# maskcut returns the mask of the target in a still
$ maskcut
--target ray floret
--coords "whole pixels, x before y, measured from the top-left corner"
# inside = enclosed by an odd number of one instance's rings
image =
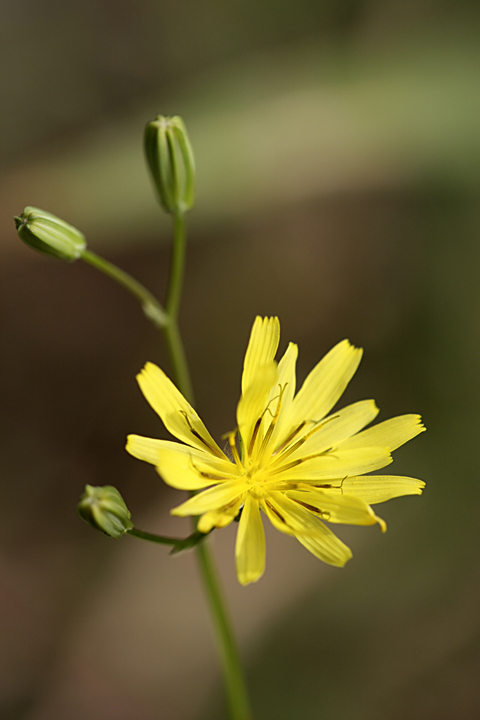
[[[351,558],[351,551],[325,524],[379,525],[384,532],[387,524],[373,512],[371,505],[404,495],[421,494],[424,484],[421,480],[403,476],[369,474],[391,464],[393,451],[425,430],[419,415],[411,414],[395,417],[365,429],[376,417],[378,410],[373,400],[360,401],[336,411],[335,407],[361,361],[362,351],[343,339],[311,371],[297,394],[295,372],[298,348],[291,342],[278,365],[275,359],[280,337],[280,325],[277,317],[256,317],[245,356],[241,385],[241,396],[236,411],[237,429],[227,435],[230,451],[229,456],[220,449],[197,414],[161,369],[148,362],[137,377],[142,393],[170,432],[182,443],[129,435],[126,449],[137,458],[153,464],[166,483],[179,490],[200,491],[171,511],[176,516],[199,516],[198,529],[202,532],[224,527],[240,515],[236,544],[236,565],[239,582],[244,585],[259,580],[265,569],[265,540],[262,517],[266,517],[278,530],[294,537],[320,560],[335,566],[342,566]]]

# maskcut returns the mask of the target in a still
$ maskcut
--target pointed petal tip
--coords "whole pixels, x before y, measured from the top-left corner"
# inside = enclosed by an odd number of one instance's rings
[[[266,316],[256,315],[252,328],[252,330],[258,326],[267,325],[275,325],[280,326],[280,324],[278,316]]]
[[[160,368],[153,363],[148,361],[141,369],[136,375],[136,379],[139,385],[141,385],[142,381],[148,378],[152,373],[152,372],[159,371],[161,372]]]
[[[416,417],[419,427],[419,432],[425,432],[427,429],[425,425],[422,420],[422,417],[419,415],[414,416]]]
[[[134,447],[136,440],[138,436],[133,434],[129,434],[126,439],[125,448],[125,450],[131,454],[133,454],[132,452],[132,448]]]
[[[363,355],[363,348],[355,346],[348,338],[345,338],[345,339],[339,342],[337,346],[344,346],[349,349],[356,353],[360,354],[360,356]]]
[[[244,587],[250,584],[257,582],[263,576],[264,572],[263,570],[262,572],[256,575],[247,575],[243,576],[237,575],[239,583]]]
[[[351,550],[348,546],[345,546],[346,550],[346,551],[343,557],[341,558],[336,566],[339,567],[344,567],[347,563],[348,561],[352,559],[353,555],[353,554]]]

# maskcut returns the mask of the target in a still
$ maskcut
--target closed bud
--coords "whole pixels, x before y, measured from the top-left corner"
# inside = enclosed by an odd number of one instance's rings
[[[183,120],[179,116],[169,117],[159,115],[145,127],[145,152],[147,161],[160,202],[166,212],[177,214],[185,212],[193,206],[194,200],[195,166],[193,152]]]
[[[34,249],[54,257],[68,261],[74,261],[81,256],[82,251],[86,249],[86,241],[84,235],[74,227],[52,214],[34,207],[26,207],[24,211],[20,217],[14,217],[18,234],[22,241]]]
[[[86,485],[85,490],[80,499],[77,509],[82,519],[97,529],[106,534],[117,539],[121,537],[124,533],[133,528],[133,524],[131,521],[131,515],[122,497],[117,489],[112,486],[94,487],[90,485]]]

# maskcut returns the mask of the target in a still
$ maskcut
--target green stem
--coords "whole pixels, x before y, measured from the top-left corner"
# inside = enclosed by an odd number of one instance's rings
[[[171,554],[175,554],[194,547],[200,543],[205,539],[206,535],[198,531],[195,531],[190,535],[185,538],[175,538],[149,533],[134,527],[126,532],[131,535],[140,539],[168,546],[172,546]]]
[[[235,638],[233,633],[230,619],[227,613],[226,606],[213,562],[212,555],[207,543],[202,543],[197,546],[197,553],[202,577],[219,642],[223,665],[231,720],[253,720],[238,650]]]
[[[177,320],[183,284],[186,248],[186,226],[184,213],[176,213],[173,215],[174,229],[174,236],[170,269],[167,293],[165,304],[166,311],[171,319]]]
[[[174,235],[170,271],[165,306],[169,321],[167,325],[162,328],[172,368],[175,383],[186,399],[194,406],[194,397],[188,364],[178,324],[178,316],[183,283],[186,243],[185,220],[184,213],[174,214]]]
[[[231,720],[251,720],[252,717],[238,649],[217,576],[211,551],[207,543],[203,542],[196,546],[200,569],[219,643]],[[184,214],[175,214],[174,219],[174,239],[172,251],[171,269],[165,305],[170,321],[162,330],[164,334],[177,387],[190,402],[194,404],[193,393],[188,366],[177,321],[184,271],[186,238]]]
[[[169,356],[175,383],[184,396],[193,407],[195,403],[193,391],[189,370],[184,348],[177,322],[173,319],[169,324],[162,329]]]
[[[150,319],[158,329],[163,330],[168,326],[170,321],[168,315],[155,297],[141,284],[131,276],[110,262],[89,250],[84,250],[80,258],[113,279],[131,293],[134,297],[140,301],[143,310],[148,319]]]

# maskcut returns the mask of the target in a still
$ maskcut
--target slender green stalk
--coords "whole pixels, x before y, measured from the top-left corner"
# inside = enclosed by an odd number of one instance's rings
[[[163,333],[168,352],[174,380],[176,385],[193,407],[195,403],[193,389],[191,381],[189,369],[183,344],[176,318],[170,318],[169,323],[161,329]]]
[[[194,406],[194,395],[188,365],[180,332],[178,326],[178,315],[183,283],[186,244],[185,217],[183,213],[173,214],[174,228],[174,236],[169,278],[165,306],[169,321],[167,325],[162,328],[170,359],[175,382],[177,386],[189,402]]]
[[[206,535],[198,531],[195,531],[190,535],[185,538],[175,538],[154,534],[140,530],[134,527],[126,532],[131,535],[140,539],[172,547],[171,554],[175,554],[194,547],[205,540]]]
[[[185,213],[177,213],[173,215],[174,227],[174,237],[172,249],[172,254],[167,293],[165,304],[166,311],[171,319],[177,319],[182,291],[185,261],[186,247],[186,238]]]
[[[226,687],[231,720],[252,720],[252,714],[236,641],[233,633],[230,619],[227,612],[225,603],[214,565],[210,549],[206,543],[200,543],[196,548],[202,577],[219,642],[223,664]]]
[[[219,643],[231,720],[251,720],[252,717],[238,649],[217,576],[211,551],[207,543],[203,542],[196,545],[196,549],[202,577]],[[188,366],[177,322],[184,272],[186,239],[184,215],[180,213],[174,215],[174,239],[172,251],[171,269],[165,305],[170,321],[162,330],[166,341],[175,380],[178,388],[189,401],[194,404],[193,393]]]
[[[143,310],[148,319],[151,320],[158,329],[163,330],[169,325],[169,316],[155,297],[140,283],[127,273],[108,261],[91,251],[86,249],[81,254],[81,259],[88,263],[110,277],[125,288],[135,297],[140,301]]]

